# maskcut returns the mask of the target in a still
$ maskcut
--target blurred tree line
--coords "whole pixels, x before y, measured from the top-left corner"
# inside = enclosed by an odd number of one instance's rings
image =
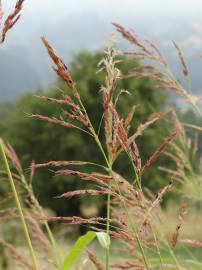
[[[33,160],[37,163],[47,162],[51,160],[79,160],[90,161],[103,164],[103,159],[91,137],[84,133],[74,130],[48,123],[39,121],[29,117],[29,114],[34,113],[57,116],[61,114],[62,108],[54,104],[47,103],[32,94],[27,94],[16,102],[8,106],[2,105],[0,110],[1,122],[0,129],[2,137],[13,146],[20,158],[23,167],[27,169]],[[94,203],[101,211],[104,207],[104,198],[100,198],[80,197],[68,199],[59,199],[55,197],[67,191],[84,188],[87,184],[81,181],[76,177],[72,176],[66,177],[57,177],[52,174],[50,169],[37,169],[33,183],[35,194],[43,206],[52,209],[59,215],[73,215],[80,214],[82,204]],[[168,105],[168,97],[165,92],[156,89],[154,82],[147,78],[132,78],[119,81],[118,90],[124,89],[128,90],[130,94],[123,93],[119,98],[118,105],[121,115],[125,116],[129,111],[132,105],[137,105],[137,109],[132,124],[132,130],[134,131],[140,123],[144,123],[152,112],[165,111]],[[94,53],[84,52],[80,52],[74,59],[69,68],[73,78],[76,82],[83,101],[96,130],[98,130],[102,116],[102,109],[101,98],[99,94],[100,88],[104,81],[105,76],[104,72],[96,73],[98,62],[102,59],[103,55],[99,52]],[[149,157],[169,133],[170,124],[166,121],[163,118],[146,130],[144,134],[137,141],[142,156],[143,162]],[[143,181],[144,185],[155,191],[156,191],[168,181],[163,173],[157,170],[157,166],[153,166],[145,175]],[[126,157],[123,153],[115,165],[116,169],[125,177],[129,180],[133,181],[133,175]],[[35,93],[37,95],[47,95],[53,97],[59,97],[60,93],[59,89],[65,89],[63,82],[58,81],[56,86],[44,91],[40,90]],[[134,61],[124,62],[119,63],[120,70],[125,74],[130,70],[136,69],[140,67],[139,63]],[[157,165],[169,165],[169,161],[163,156],[158,160]]]

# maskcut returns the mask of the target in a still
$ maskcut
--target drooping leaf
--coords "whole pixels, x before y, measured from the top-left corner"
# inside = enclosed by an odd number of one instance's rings
[[[96,233],[92,231],[89,231],[84,235],[80,237],[79,238],[74,245],[69,253],[65,258],[63,264],[64,269],[67,270],[71,268],[71,267],[77,260],[81,255],[86,248],[92,241],[96,236]]]

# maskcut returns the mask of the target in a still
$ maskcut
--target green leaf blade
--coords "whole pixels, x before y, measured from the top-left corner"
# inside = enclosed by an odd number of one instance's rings
[[[64,269],[67,270],[71,268],[72,266],[77,260],[81,255],[86,248],[93,240],[96,236],[96,233],[92,231],[89,231],[84,235],[80,237],[79,238],[74,245],[69,253],[65,258],[63,264]]]

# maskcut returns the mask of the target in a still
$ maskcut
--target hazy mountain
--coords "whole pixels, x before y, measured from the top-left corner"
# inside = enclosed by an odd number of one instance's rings
[[[149,4],[144,9],[139,3],[139,1],[128,1],[127,7],[117,6],[113,6],[114,0],[109,3],[106,1],[97,1],[97,6],[90,0],[86,2],[87,7],[79,0],[78,9],[72,0],[68,6],[65,0],[59,0],[55,2],[43,0],[42,4],[37,0],[26,3],[23,16],[14,30],[9,32],[7,42],[0,48],[0,101],[12,100],[29,91],[35,90],[38,88],[45,88],[54,83],[56,78],[51,69],[51,63],[40,41],[40,36],[45,35],[68,64],[71,60],[73,55],[84,49],[91,50],[102,49],[107,44],[107,40],[114,31],[110,21],[119,22],[138,33],[141,37],[152,39],[163,51],[177,77],[181,78],[181,67],[171,41],[174,40],[180,45],[183,50],[190,68],[193,89],[195,93],[200,94],[202,81],[201,70],[202,38],[201,36],[202,22],[200,14],[197,9],[191,10],[187,7],[184,12],[175,10],[175,2],[167,3],[168,11],[164,10],[162,6],[158,0],[153,1],[159,4],[157,11]],[[118,45],[122,48],[127,48],[127,43],[120,38]],[[124,5],[122,1],[117,0],[116,3]],[[137,8],[139,4],[139,13]],[[10,8],[9,4],[6,8]]]

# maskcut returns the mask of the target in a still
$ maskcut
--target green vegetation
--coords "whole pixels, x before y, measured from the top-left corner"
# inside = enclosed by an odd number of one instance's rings
[[[38,163],[43,163],[52,160],[80,160],[91,161],[93,156],[94,162],[103,164],[103,159],[94,143],[89,136],[78,131],[58,126],[57,129],[54,124],[40,122],[28,116],[33,113],[38,113],[46,115],[60,115],[65,106],[61,107],[56,104],[49,104],[36,97],[40,95],[47,95],[53,98],[58,98],[60,95],[60,89],[65,89],[65,84],[60,80],[56,87],[47,91],[38,91],[35,96],[31,94],[26,95],[13,105],[11,112],[9,112],[2,128],[2,135],[4,139],[12,145],[18,154],[24,168],[27,169],[33,160]],[[119,81],[116,92],[116,97],[123,89],[130,91],[127,93],[123,92],[119,97],[117,104],[119,110],[122,117],[124,117],[129,113],[131,106],[136,105],[137,107],[131,129],[133,131],[142,123],[146,122],[149,115],[156,111],[165,111],[167,108],[168,98],[164,92],[154,88],[156,84],[147,78],[131,78]],[[91,120],[97,131],[102,120],[102,110],[101,97],[99,92],[105,77],[104,71],[97,73],[98,65],[104,54],[96,53],[83,52],[76,56],[70,67],[70,71],[76,83],[83,101],[87,110],[90,114]],[[63,177],[52,177],[52,172],[42,169],[37,171],[33,184],[36,194],[43,206],[53,209],[58,215],[71,214],[76,215],[80,213],[81,198],[72,198],[70,203],[67,204],[65,199],[55,199],[53,198],[68,190],[74,190],[77,188],[85,188],[87,184],[79,182],[73,175],[67,179]],[[162,120],[158,121],[145,132],[144,136],[137,140],[143,161],[145,161],[158,146],[168,132],[169,124]],[[162,180],[162,173],[151,168],[145,177],[144,181],[145,185],[156,191],[165,184]],[[128,179],[132,179],[133,172],[131,170],[125,155],[123,153],[121,157],[115,165],[119,172],[125,174]],[[130,70],[142,68],[138,62],[126,61],[117,64],[123,74],[127,74]],[[103,200],[99,199],[94,199],[92,203],[97,205],[98,209],[103,210]],[[163,165],[169,162],[166,158],[162,158],[159,164]],[[100,133],[103,137],[103,124]],[[101,137],[102,142],[105,138]],[[88,199],[90,205],[90,196]]]
[[[45,92],[39,90],[33,99],[29,94],[16,103],[8,114],[1,109],[1,113],[7,124],[0,127],[4,138],[0,142],[1,169],[0,206],[1,233],[0,238],[0,266],[4,269],[27,269],[31,270],[48,269],[54,270],[87,269],[108,270],[112,269],[167,270],[171,269],[184,270],[192,269],[201,270],[202,262],[198,252],[202,247],[201,225],[202,180],[200,158],[198,151],[198,139],[202,132],[201,122],[202,112],[196,98],[190,95],[173,75],[166,61],[156,46],[147,40],[143,41],[119,24],[114,23],[116,30],[138,50],[128,55],[154,62],[153,66],[140,64],[136,60],[128,62],[128,58],[123,56],[116,48],[114,42],[110,42],[104,54],[96,54],[82,53],[76,57],[69,70],[48,41],[43,36],[42,41],[54,64],[53,68],[59,78],[56,88]],[[187,123],[181,123],[175,109],[166,108],[166,96],[155,88],[172,91],[186,100],[197,115],[195,122],[190,122],[191,112],[187,112],[186,119]],[[64,236],[64,252],[58,235],[53,232],[51,223],[65,223],[67,233],[67,225],[80,226],[88,228],[88,232],[78,237],[70,249]],[[24,0],[18,0],[13,13],[5,20],[1,34],[1,43],[5,40],[8,31],[17,22]],[[189,84],[189,71],[180,48],[174,42],[182,67],[182,71]],[[174,207],[163,208],[162,203],[171,191],[178,199]],[[19,227],[20,246],[15,243],[14,237],[4,232],[12,230],[11,223]],[[93,204],[97,212],[85,214],[80,208],[86,203],[84,210],[89,209],[89,203]],[[94,251],[89,244],[96,238],[104,250],[100,254],[100,248],[95,246]],[[54,209],[57,213],[48,213],[41,205]],[[99,74],[95,73],[97,60],[101,69]],[[16,148],[19,156],[14,149],[6,140],[10,141]],[[118,251],[114,257],[114,246]],[[199,131],[199,137],[192,135]],[[163,181],[162,172],[167,180]],[[154,195],[155,188],[159,192]],[[22,112],[27,113],[22,118]],[[47,168],[52,172],[47,174]],[[57,225],[56,230],[62,228]]]

